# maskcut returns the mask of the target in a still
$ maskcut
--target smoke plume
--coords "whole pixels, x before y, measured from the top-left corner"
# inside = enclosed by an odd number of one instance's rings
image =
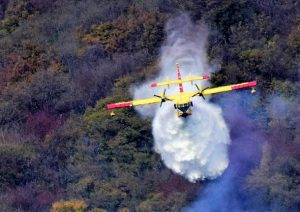
[[[184,212],[203,211],[265,211],[266,207],[251,193],[245,191],[245,182],[247,177],[252,169],[257,166],[260,160],[261,152],[261,147],[264,141],[264,137],[260,126],[251,119],[247,113],[247,110],[250,111],[256,103],[257,99],[256,96],[252,96],[248,91],[241,91],[243,92],[226,94],[218,96],[217,103],[221,105],[223,109],[226,122],[231,130],[230,136],[232,140],[232,142],[229,153],[230,165],[222,177],[209,183],[201,193],[198,200],[188,207],[183,209]]]
[[[186,177],[189,181],[194,182],[200,179],[213,179],[221,175],[228,166],[228,146],[230,143],[229,131],[222,116],[222,111],[218,106],[203,100],[199,97],[194,97],[193,100],[194,105],[192,115],[184,119],[178,118],[172,102],[167,102],[163,104],[162,109],[157,106],[145,106],[137,109],[139,113],[145,116],[154,116],[153,121],[153,134],[155,142],[154,148],[161,156],[166,166],[174,171]],[[167,39],[161,50],[160,73],[158,77],[152,81],[156,82],[165,81],[169,76],[172,80],[177,77],[176,72],[176,63],[179,63],[182,77],[206,75],[213,71],[207,64],[205,49],[207,34],[207,30],[204,25],[198,24],[193,24],[186,15],[182,15],[169,21],[166,26]],[[158,94],[165,88],[160,88],[152,90],[149,88],[150,82],[146,83],[136,88],[134,94],[135,99],[145,98],[153,95],[154,93]],[[179,92],[178,85],[174,85],[167,89],[166,95],[172,95]],[[187,83],[183,85],[185,91],[196,91],[195,85]],[[204,80],[196,83],[204,88],[208,86],[208,82]]]

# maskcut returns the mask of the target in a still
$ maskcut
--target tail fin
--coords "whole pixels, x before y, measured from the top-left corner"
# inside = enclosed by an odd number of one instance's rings
[[[181,81],[181,79],[180,68],[178,63],[176,63],[177,77],[177,79]],[[181,94],[183,91],[183,86],[182,82],[180,82],[179,85],[179,90]]]

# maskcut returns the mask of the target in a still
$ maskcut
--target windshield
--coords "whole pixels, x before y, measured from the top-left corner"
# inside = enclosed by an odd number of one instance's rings
[[[183,104],[177,104],[177,107],[180,111],[185,112],[190,108],[191,104],[190,101],[189,103]]]

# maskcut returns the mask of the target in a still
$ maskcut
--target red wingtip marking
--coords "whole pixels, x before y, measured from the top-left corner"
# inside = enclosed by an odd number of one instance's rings
[[[114,104],[107,104],[107,109],[114,109],[114,107],[115,109]]]
[[[134,106],[132,104],[132,102],[125,102],[123,103],[111,104],[107,104],[107,108],[110,109],[121,108]]]
[[[233,90],[238,89],[240,89],[250,87],[256,86],[257,82],[256,84],[256,81],[251,81],[253,82],[244,83],[246,84],[237,85],[233,85],[232,88]]]
[[[209,76],[205,75],[204,77],[203,75],[203,79],[209,79]]]
[[[151,87],[157,87],[157,83],[151,83]]]

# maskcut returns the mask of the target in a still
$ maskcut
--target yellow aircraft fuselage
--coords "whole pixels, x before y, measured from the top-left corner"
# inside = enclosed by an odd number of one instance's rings
[[[177,112],[178,117],[182,117],[186,118],[188,116],[192,114],[192,110],[191,108],[193,105],[192,101],[190,100],[190,96],[186,95],[184,94],[186,93],[180,93],[176,99],[175,100],[174,108],[178,111]]]

